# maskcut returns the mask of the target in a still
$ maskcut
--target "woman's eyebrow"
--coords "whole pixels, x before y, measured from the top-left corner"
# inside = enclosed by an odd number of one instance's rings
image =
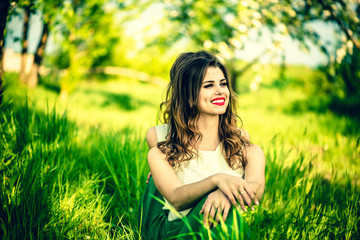
[[[214,80],[208,80],[202,83],[203,84],[209,83],[213,83],[216,81]],[[225,81],[226,81],[225,77],[224,79],[221,79],[220,82]]]
[[[216,81],[212,80],[208,80],[208,81],[203,82],[203,84],[210,83],[214,83]]]

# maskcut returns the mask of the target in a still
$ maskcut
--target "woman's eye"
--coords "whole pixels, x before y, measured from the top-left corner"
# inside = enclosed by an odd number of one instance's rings
[[[204,88],[208,88],[212,87],[212,84],[207,84],[209,85],[205,85]]]
[[[227,86],[228,85],[227,82],[224,82],[219,85],[223,86]]]

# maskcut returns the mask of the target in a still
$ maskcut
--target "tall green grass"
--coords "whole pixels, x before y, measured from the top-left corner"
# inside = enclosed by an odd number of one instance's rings
[[[146,160],[147,147],[143,138],[138,132],[129,129],[103,133],[94,130],[86,136],[79,136],[77,125],[69,121],[65,115],[59,117],[53,107],[44,113],[36,111],[26,104],[17,107],[5,103],[1,108],[0,132],[1,140],[1,161],[0,226],[2,239],[47,239],[51,238],[62,239],[140,239],[136,219],[137,209],[143,192],[148,171]],[[360,202],[358,186],[355,179],[351,179],[347,173],[338,175],[335,168],[330,179],[314,171],[311,167],[312,156],[310,152],[290,148],[285,145],[281,137],[275,136],[265,150],[267,162],[266,169],[266,192],[261,207],[245,216],[251,227],[256,239],[360,239],[359,229]]]
[[[155,124],[157,107],[160,101],[161,88],[133,82],[128,86],[128,82],[122,80],[99,83],[81,83],[72,103],[65,106],[58,102],[55,108],[49,100],[57,95],[41,87],[26,91],[30,99],[23,98],[23,92],[17,93],[17,85],[9,86],[6,90],[5,102],[0,107],[0,239],[141,239],[136,218],[139,203],[145,188],[148,169],[146,158],[147,148],[144,137],[146,127]],[[240,94],[240,115],[244,122],[244,127],[250,134],[253,142],[261,145],[266,155],[266,185],[265,194],[260,207],[244,216],[256,239],[360,239],[360,200],[359,187],[360,131],[358,119],[335,115],[330,112],[293,111],[288,106],[295,100],[304,98],[304,94],[297,88],[288,89],[284,88],[269,87],[250,94]],[[78,114],[66,112],[67,107],[79,108]],[[101,117],[93,117],[98,112]],[[78,116],[80,121],[75,122]]]
[[[65,116],[58,116],[54,108],[44,113],[34,111],[28,104],[16,108],[10,104],[1,105],[0,134],[1,158],[0,172],[1,184],[0,201],[0,235],[2,239],[76,239],[80,238],[99,239],[108,239],[123,237],[136,240],[139,236],[136,229],[135,215],[141,194],[144,187],[147,169],[146,157],[146,149],[143,139],[129,130],[116,133],[109,133],[105,135],[95,132],[84,138],[78,136],[77,126],[69,121]]]
[[[283,143],[274,137],[270,148],[266,155],[267,162],[266,169],[266,191],[262,206],[255,214],[251,215],[251,225],[260,239],[268,239],[272,238],[279,239],[358,239],[360,235],[359,231],[360,201],[359,187],[355,183],[357,179],[350,179],[348,174],[337,175],[334,168],[332,178],[327,179],[324,175],[314,172],[309,163],[312,161],[311,153],[304,151],[298,151],[292,161],[290,153],[293,149],[285,149]],[[291,165],[285,162],[291,160]]]

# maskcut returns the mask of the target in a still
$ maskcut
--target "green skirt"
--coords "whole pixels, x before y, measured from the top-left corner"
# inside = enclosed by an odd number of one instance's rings
[[[151,176],[139,208],[139,213],[138,217],[139,227],[142,236],[144,240],[175,239],[249,239],[251,236],[251,232],[247,224],[245,223],[241,212],[232,207],[225,222],[220,223],[216,227],[208,228],[204,227],[202,223],[203,216],[200,212],[207,196],[200,200],[184,218],[168,221],[168,216],[169,210],[164,210],[163,198],[157,189]]]

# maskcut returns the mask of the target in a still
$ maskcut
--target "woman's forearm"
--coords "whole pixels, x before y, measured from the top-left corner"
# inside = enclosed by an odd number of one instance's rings
[[[183,185],[176,188],[171,195],[168,200],[173,207],[178,211],[180,211],[188,208],[192,206],[204,196],[210,192],[217,188],[217,174],[216,174],[197,182]]]
[[[165,199],[177,210],[182,210],[186,209],[190,207],[196,202],[208,193],[217,188],[218,178],[216,174],[209,177],[201,181],[189,184],[183,184],[178,178],[175,173],[173,168],[166,159],[165,155],[157,147],[150,149],[148,156],[148,161],[154,182],[158,190]]]
[[[205,195],[217,188],[221,190],[228,198],[235,207],[239,203],[244,209],[244,200],[251,205],[252,200],[257,205],[257,200],[254,194],[249,194],[250,199],[245,199],[241,195],[242,191],[250,193],[253,189],[245,180],[239,177],[234,176],[222,173],[218,173],[207,178],[201,181],[190,184],[182,185],[174,189],[170,195],[171,197],[167,200],[178,210],[182,210],[190,207]],[[257,195],[258,193],[259,195],[263,188],[259,186]],[[254,182],[251,186],[255,187]]]
[[[252,146],[247,147],[247,155],[248,163],[245,168],[245,179],[248,184],[253,192],[255,193],[258,200],[260,200],[261,199],[264,192],[265,184],[265,158],[264,154],[262,150],[259,146],[255,145],[250,145]]]

